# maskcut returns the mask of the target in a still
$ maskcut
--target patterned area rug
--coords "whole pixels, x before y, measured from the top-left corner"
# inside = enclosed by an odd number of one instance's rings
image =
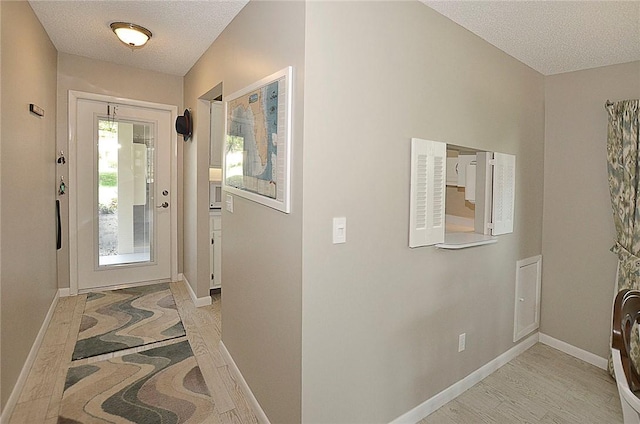
[[[185,330],[178,314],[174,298],[167,283],[104,292],[89,293],[87,299],[79,333],[72,359],[76,360],[184,336]]]
[[[142,423],[146,424],[201,423],[207,422],[214,410],[214,405],[199,367],[187,341],[172,344],[85,365],[71,367],[68,371],[57,424],[100,423]]]

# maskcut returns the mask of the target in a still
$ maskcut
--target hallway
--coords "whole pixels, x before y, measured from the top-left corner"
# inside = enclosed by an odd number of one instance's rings
[[[220,303],[221,298],[219,293],[212,296],[212,305],[198,308],[195,307],[183,282],[169,284],[187,334],[186,337],[161,342],[77,361],[72,364],[71,359],[86,302],[86,294],[60,298],[57,305],[33,366],[30,372],[13,414],[9,422],[13,424],[53,424],[58,422],[58,414],[68,368],[79,363],[102,360],[181,341],[188,340],[195,357],[204,377],[214,402],[214,410],[218,413],[209,417],[206,424],[245,423],[257,423],[256,419],[220,352],[219,347],[221,330]]]

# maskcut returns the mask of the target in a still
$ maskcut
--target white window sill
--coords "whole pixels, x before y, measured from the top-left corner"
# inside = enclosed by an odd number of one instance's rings
[[[444,243],[436,244],[435,247],[445,249],[455,250],[478,246],[496,243],[498,239],[489,235],[485,235],[472,232],[446,232]]]

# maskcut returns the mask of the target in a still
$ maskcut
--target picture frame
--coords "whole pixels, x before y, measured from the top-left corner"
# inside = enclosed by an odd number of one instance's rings
[[[285,213],[290,213],[291,157],[292,143],[291,139],[292,119],[292,80],[293,68],[289,66],[244,88],[225,97],[225,135],[223,157],[223,191],[245,198]]]

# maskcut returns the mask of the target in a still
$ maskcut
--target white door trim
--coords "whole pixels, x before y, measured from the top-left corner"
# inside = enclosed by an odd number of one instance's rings
[[[68,179],[69,211],[69,260],[70,282],[70,295],[78,294],[78,268],[77,257],[78,251],[77,228],[77,196],[75,188],[77,184],[77,167],[76,130],[77,102],[82,99],[100,101],[171,112],[171,122],[175,122],[178,115],[178,110],[177,106],[163,104],[71,90],[69,90],[68,105],[68,157],[69,175]],[[170,230],[171,238],[171,281],[178,281],[178,248],[177,231],[178,227],[177,216],[177,203],[178,199],[177,192],[177,133],[172,124],[171,145],[170,184],[171,226]]]

